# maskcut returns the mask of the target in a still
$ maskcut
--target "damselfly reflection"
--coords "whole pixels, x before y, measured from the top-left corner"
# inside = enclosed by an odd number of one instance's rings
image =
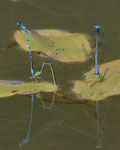
[[[100,120],[99,113],[99,109],[98,105],[99,107],[98,103],[100,102],[96,101],[96,111],[97,121],[97,125],[98,135],[97,133],[98,136],[96,148],[99,148],[97,149],[101,148],[105,147],[103,146],[103,142],[101,137],[101,133]]]
[[[19,143],[19,147],[21,148],[26,144],[37,138],[42,134],[43,134],[54,127],[60,123],[60,124],[64,121],[63,116],[63,115],[60,110],[57,109],[56,111],[56,108],[52,109],[53,104],[54,102],[51,103],[50,107],[46,106],[45,105],[42,100],[43,110],[44,109],[47,108],[46,111],[48,110],[48,116],[49,116],[48,119],[43,118],[45,119],[43,119],[44,121],[47,120],[46,122],[39,126],[41,127],[39,128],[34,136],[30,136],[32,123],[33,114],[34,102],[34,97],[32,94],[31,107],[30,118],[29,125],[26,138]],[[42,99],[42,97],[40,96],[39,97],[41,101]],[[50,117],[50,113],[52,118],[49,118]],[[58,114],[59,116],[59,117],[57,116]]]
[[[52,109],[53,105],[55,101],[55,94],[57,93],[53,92],[52,100],[51,100],[50,104],[47,105],[43,99],[43,94],[41,93],[36,94],[36,97],[40,99],[42,104],[43,108],[48,109]],[[47,93],[47,95],[48,95],[48,94]],[[50,99],[51,99],[51,98],[50,97]]]
[[[33,108],[34,96],[32,94],[31,104],[31,108],[30,119],[28,131],[26,139],[22,140],[23,141],[19,143],[19,147],[23,147],[23,145],[27,144],[29,141],[31,128],[32,122]]]

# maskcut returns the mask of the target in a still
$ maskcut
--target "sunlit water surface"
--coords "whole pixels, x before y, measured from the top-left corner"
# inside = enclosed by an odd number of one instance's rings
[[[31,150],[35,149],[48,150],[71,150],[75,149],[94,150],[98,144],[101,144],[101,148],[107,150],[116,150],[120,149],[120,104],[119,102],[120,96],[116,96],[110,97],[99,103],[100,132],[98,128],[96,116],[96,109],[95,105],[92,106],[76,104],[66,104],[54,103],[52,109],[45,109],[44,106],[50,106],[50,103],[45,103],[39,99],[35,99],[32,102],[31,96],[16,95],[12,97],[0,99],[0,150],[15,150],[20,149]],[[18,28],[15,22],[20,21],[28,25],[32,29],[59,29],[71,32],[78,32],[88,34],[90,34],[94,24],[99,24],[103,26],[105,37],[104,42],[108,42],[111,50],[104,62],[108,62],[114,60],[119,59],[120,53],[119,46],[120,48],[120,34],[119,30],[120,24],[120,0],[103,0],[99,1],[93,0],[23,0],[1,0],[0,3],[0,49],[12,41],[13,34]],[[29,81],[30,73],[29,54],[22,50],[18,45],[9,49],[0,55],[0,80],[12,80]],[[72,98],[78,98],[70,92],[73,86],[72,80],[81,79],[81,75],[91,69],[89,63],[69,64],[55,62],[54,67],[56,73],[57,83],[60,87],[60,92],[65,95]],[[33,56],[36,71],[46,59]],[[48,78],[49,74],[44,73],[44,78]],[[43,95],[47,98],[53,98],[49,96]],[[45,69],[46,73],[48,68]]]

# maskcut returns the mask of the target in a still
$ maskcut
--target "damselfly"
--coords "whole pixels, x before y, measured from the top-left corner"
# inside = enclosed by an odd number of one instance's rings
[[[98,76],[100,76],[98,68],[98,57],[97,59],[98,55],[98,41],[99,33],[101,26],[99,25],[94,25],[94,28],[96,32],[96,41],[95,54],[95,74],[93,75]]]
[[[83,49],[82,47],[82,49],[84,53],[84,54],[89,61],[90,65],[91,63],[92,68],[95,66],[95,74],[94,75],[98,77],[100,76],[99,70],[100,66],[104,61],[106,56],[107,56],[109,50],[108,45],[107,47],[105,43],[104,45],[103,39],[103,35],[104,37],[103,31],[100,30],[101,26],[94,26],[96,35],[96,42],[93,44],[92,44],[95,48],[95,57],[94,57],[93,57],[91,53],[91,57],[87,52],[85,48],[84,49],[84,44],[82,44]],[[100,49],[99,52],[99,59],[98,56],[98,45]],[[99,32],[100,34],[99,42],[98,40]],[[94,58],[95,58],[95,65],[94,64]],[[99,62],[99,66],[98,64]],[[93,43],[93,40],[92,41]]]
[[[29,39],[27,26],[21,23],[22,22],[17,22],[17,24],[21,29],[25,31],[27,38],[29,50],[30,56],[31,70],[32,78],[34,79],[38,77],[43,71],[45,65],[48,65],[50,67],[52,74],[54,84],[57,89],[56,79],[55,81],[55,75],[53,67],[51,63],[46,63],[46,62],[42,64],[42,66],[39,72],[38,70],[35,74],[34,72],[33,67],[32,55],[30,46],[30,42]],[[46,38],[41,37],[41,40],[45,40],[46,41],[42,43],[48,43],[46,44],[50,46],[53,47],[55,43],[51,41],[50,41]]]
[[[27,38],[29,50],[30,55],[30,59],[31,69],[31,73],[33,77],[34,74],[33,66],[32,55],[30,45],[29,36],[28,35],[27,26],[22,24],[22,23],[18,21],[17,24],[19,27],[25,31]]]
[[[22,24],[23,23],[19,22],[16,24],[22,29],[25,31],[27,38],[29,50],[30,56],[31,70],[32,78],[37,78],[38,75],[41,74],[45,65],[49,65],[51,70],[54,84],[57,89],[57,87],[55,77],[53,68],[51,64],[49,63],[43,63],[39,73],[38,72],[34,74],[33,66],[32,55],[31,51],[29,38],[27,28],[27,26]],[[27,138],[20,143],[19,142],[19,147],[21,147],[25,144],[29,142],[30,132],[32,121],[32,117],[33,107],[34,95],[32,95],[31,107],[31,111],[30,122],[28,131],[27,136]],[[52,107],[54,102],[55,96],[55,91],[52,99],[52,105],[51,103],[50,107],[46,107],[44,108],[51,109]]]

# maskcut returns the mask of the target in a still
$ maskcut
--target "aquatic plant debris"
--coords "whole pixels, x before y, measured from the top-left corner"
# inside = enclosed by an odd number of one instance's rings
[[[28,32],[31,45],[31,50],[45,55],[52,58],[52,59],[56,59],[63,62],[83,62],[87,59],[86,58],[82,49],[84,44],[84,48],[87,52],[89,54],[91,53],[92,49],[88,40],[89,38],[88,36],[83,34],[77,33],[71,33],[58,30],[48,29],[45,30],[35,30],[31,31],[29,30]],[[17,30],[14,35],[14,38],[15,40],[23,49],[28,51],[29,50],[28,48],[27,41],[25,33],[21,30]],[[60,54],[58,58],[57,55],[59,52],[60,50]]]
[[[52,92],[57,90],[53,84],[52,83],[44,82],[37,83],[35,82],[26,82],[28,83],[16,81],[16,84],[15,81],[12,81],[0,80],[0,97],[5,97],[12,96],[17,94],[28,93],[28,94],[33,93],[33,94],[36,93],[41,92],[39,91],[46,92]]]
[[[83,99],[87,99],[95,101],[99,100],[103,100],[110,96],[117,95],[119,95],[120,93],[120,60],[116,60],[108,63],[102,64],[100,68],[99,69],[101,73],[101,76],[99,77],[94,77],[94,68],[89,71],[87,75],[85,80],[80,80],[74,81],[74,85],[73,92],[76,94],[80,95]]]

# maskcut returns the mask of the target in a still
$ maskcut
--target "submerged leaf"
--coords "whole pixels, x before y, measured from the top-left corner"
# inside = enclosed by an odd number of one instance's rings
[[[85,49],[86,50],[88,54],[92,51],[92,49],[89,42],[88,43],[88,39],[86,35],[77,33],[71,33],[65,32],[58,30],[35,30],[34,32],[30,31],[28,31],[31,46],[31,50],[33,51],[40,52],[54,59],[56,59],[63,62],[82,62],[86,60],[86,56],[84,54],[83,49]],[[29,50],[28,48],[27,39],[24,31],[23,30],[19,30],[15,32],[14,37],[14,38],[19,45],[24,49],[28,51]],[[58,57],[57,55],[60,53],[60,54]]]
[[[27,82],[29,83],[19,82],[17,80],[15,84],[15,81],[7,81],[3,80],[3,83],[1,79],[0,81],[0,97],[6,97],[11,96],[16,94],[29,93],[29,94],[32,93],[33,93],[33,94],[41,91],[43,92],[47,92],[56,91],[56,90],[55,86],[51,83],[43,82],[38,83],[34,82]]]
[[[74,93],[75,93],[81,96],[82,98],[91,100],[95,101],[98,100],[102,100],[110,96],[116,95],[120,94],[120,60],[116,60],[102,65],[101,66],[99,70],[99,71],[101,75],[100,77],[94,77],[94,72],[95,70],[93,69],[89,72],[88,73],[85,80],[79,81],[74,81],[74,90],[73,88]]]

